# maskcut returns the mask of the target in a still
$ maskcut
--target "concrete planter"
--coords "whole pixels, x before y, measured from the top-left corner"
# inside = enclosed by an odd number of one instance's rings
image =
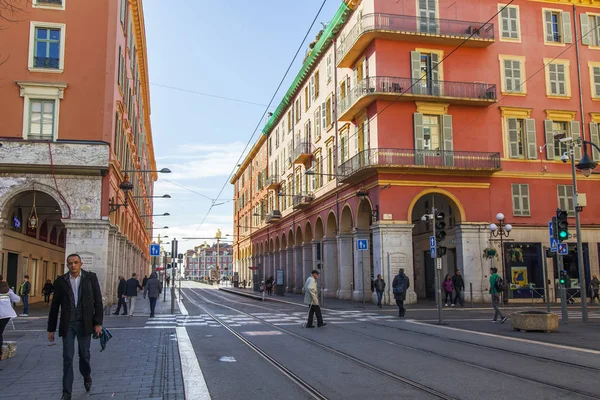
[[[15,356],[17,348],[17,342],[13,341],[5,341],[3,342],[2,351],[2,360],[13,357]]]
[[[530,331],[537,331],[552,332],[558,330],[559,324],[558,315],[556,314],[540,311],[524,311],[511,314],[510,319],[512,324],[513,330]]]

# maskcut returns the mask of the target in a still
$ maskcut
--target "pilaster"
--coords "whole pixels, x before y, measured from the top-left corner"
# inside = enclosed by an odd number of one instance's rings
[[[324,292],[324,297],[331,298],[336,298],[338,294],[339,271],[338,260],[338,251],[337,247],[338,243],[337,239],[333,238],[326,238],[323,239],[322,269]]]
[[[341,234],[337,236],[337,244],[339,265],[339,270],[338,274],[339,278],[339,283],[337,297],[341,299],[350,299],[352,296],[352,289],[354,285],[353,278],[354,273],[353,244],[353,235],[349,233],[347,234]]]
[[[357,241],[363,239],[369,241],[369,237],[370,231],[367,229],[355,229],[353,232],[353,246],[352,246],[354,261],[353,281],[355,284],[352,295],[353,301],[367,301],[372,302],[372,293],[370,288],[371,262],[369,250],[358,250]],[[373,244],[369,243],[369,247]]]
[[[302,246],[297,244],[294,248],[294,292],[301,295],[304,284],[303,275],[303,261]]]
[[[294,250],[292,247],[288,247],[285,251],[286,257],[286,292],[293,293],[295,288],[294,269]]]
[[[489,285],[489,271],[490,265],[484,265],[483,255],[483,251],[487,246],[487,241],[489,233],[489,228],[485,225],[469,225],[459,224],[456,229],[457,266],[461,270],[465,284],[465,301],[470,301],[470,284],[472,284],[473,290],[473,302],[491,302],[491,297],[488,293]]]

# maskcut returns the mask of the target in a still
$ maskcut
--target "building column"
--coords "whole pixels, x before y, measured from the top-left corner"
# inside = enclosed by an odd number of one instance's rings
[[[339,234],[337,237],[338,261],[338,267],[339,285],[337,293],[337,297],[341,299],[351,299],[352,295],[353,279],[353,272],[354,268],[353,261],[353,234]]]
[[[107,292],[106,296],[108,305],[112,305],[117,301],[116,294],[116,286],[118,286],[117,271],[117,267],[115,261],[115,255],[117,250],[116,245],[117,239],[116,235],[117,231],[117,227],[113,225],[110,225],[108,239],[108,244],[107,267],[108,272],[107,277]]]
[[[338,295],[339,270],[338,263],[338,259],[337,240],[334,238],[326,238],[323,239],[322,269],[324,290],[324,297],[331,298],[336,298]]]
[[[295,245],[294,248],[294,293],[301,294],[304,286],[303,273],[303,262],[302,245]]]
[[[359,251],[357,243],[358,239],[365,239],[369,242],[369,230],[361,229],[363,230],[355,229],[353,233],[353,241],[354,271],[353,280],[355,283],[354,290],[352,295],[353,301],[368,302],[372,302],[373,293],[371,292],[370,285],[370,273],[371,267],[370,252],[369,250]]]
[[[303,259],[302,266],[303,264],[302,275],[303,280],[307,279],[313,269],[313,244],[309,242],[307,243],[303,243],[302,247]]]
[[[371,228],[373,232],[373,243],[374,275],[381,274],[386,282],[386,295],[385,304],[394,304],[392,289],[392,283],[400,268],[404,268],[405,274],[410,278],[410,286],[407,292],[406,301],[409,304],[415,304],[417,301],[416,291],[415,293],[412,236],[413,228],[413,224],[383,224],[379,221]]]
[[[283,281],[284,290],[285,292],[288,281],[286,263],[286,249],[281,248],[279,251],[278,258],[279,256],[279,268],[283,270],[284,276],[284,283]]]
[[[295,283],[294,272],[294,251],[293,247],[289,247],[285,249],[286,259],[286,292],[290,293],[294,292]]]
[[[472,284],[473,290],[473,302],[491,302],[491,297],[488,293],[489,283],[489,265],[484,265],[482,258],[482,249],[488,248],[488,241],[489,229],[487,225],[465,225],[459,224],[456,229],[457,267],[461,270],[465,285],[465,289],[464,293],[465,301],[470,301],[470,284]]]

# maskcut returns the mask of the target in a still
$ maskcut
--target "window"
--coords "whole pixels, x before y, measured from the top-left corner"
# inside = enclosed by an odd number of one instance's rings
[[[333,123],[333,109],[332,96],[330,95],[324,103],[323,102],[321,107],[322,113],[322,128],[324,129],[328,129]]]
[[[513,213],[514,216],[530,216],[529,185],[525,184],[512,184]]]
[[[569,66],[570,64],[568,60],[554,60],[552,63],[551,60],[544,59],[544,63],[546,66],[546,76],[547,96],[567,97],[571,96],[569,72]]]
[[[296,99],[295,104],[295,111],[296,123],[300,121],[301,117],[301,96],[300,96]]]
[[[441,67],[438,61],[444,57],[442,52],[427,50],[423,50],[421,51],[411,51],[410,55],[411,65],[411,73],[414,85],[412,89],[413,94],[426,94],[439,96],[441,93],[439,80],[441,80]]]
[[[289,110],[287,114],[288,128],[288,132],[291,132],[293,128],[293,123],[292,110]]]
[[[591,97],[595,99],[600,99],[600,62],[589,62],[588,66],[589,66],[590,77],[591,87]]]
[[[427,150],[441,150],[441,139],[440,135],[441,131],[440,126],[440,115],[423,115],[423,145],[422,149]]]
[[[425,165],[428,161],[435,162],[435,157],[441,157],[440,162],[444,165],[450,166],[454,165],[453,138],[452,116],[445,114],[426,114],[418,112],[413,114],[414,122],[414,135],[415,163],[419,165]],[[418,111],[422,107],[418,105]]]
[[[65,4],[66,0],[33,0],[32,5],[35,8],[42,8],[60,10],[65,10]]]
[[[515,56],[509,56],[499,55],[501,75],[502,91],[502,95],[522,95],[526,93],[526,84],[525,79],[526,75],[525,70],[525,57]]]
[[[331,53],[329,54],[328,54],[326,63],[327,79],[327,84],[328,84],[332,81],[333,75],[333,62],[332,58],[333,54]]]
[[[547,44],[557,44],[572,43],[572,30],[570,13],[559,10],[555,10],[543,9],[545,42]]]
[[[552,122],[552,129],[554,133],[553,143],[554,145],[554,159],[560,159],[561,155],[566,152],[568,147],[566,142],[561,142],[560,139],[561,138],[567,137],[569,133],[568,128],[568,122]]]
[[[123,88],[124,72],[124,57],[123,53],[122,48],[123,47],[119,46],[119,50],[118,71],[118,85]]]
[[[313,76],[311,83],[311,85],[313,88],[312,92],[313,96],[313,100],[317,99],[319,95],[319,90],[320,86],[319,81],[320,76],[319,71],[316,71]]]
[[[498,6],[500,11],[501,10],[499,18],[500,20],[500,40],[517,41],[521,40],[520,39],[519,7],[515,6],[506,6],[501,4]]]
[[[528,158],[533,159],[537,158],[537,147],[535,139],[535,120],[531,119],[509,118],[506,121],[508,135],[509,151],[509,158]]]
[[[127,8],[128,0],[121,0],[120,15],[120,20],[123,30],[125,30],[125,24],[126,20]]]
[[[276,129],[275,132],[275,148],[277,149],[279,146],[279,138],[280,140],[279,133],[279,129]]]
[[[31,99],[29,106],[29,125],[27,138],[31,140],[53,140],[54,134],[55,100],[47,100]]]
[[[546,110],[547,118],[544,122],[546,155],[546,159],[551,160],[558,160],[568,149],[567,143],[559,141],[560,139],[571,136],[574,141],[578,141],[580,136],[580,126],[579,122],[574,120],[576,115],[576,111],[552,110]],[[581,157],[581,147],[575,146],[575,157],[578,161]]]
[[[57,72],[62,72],[64,68],[64,41],[65,24],[35,22],[31,22],[30,27],[30,37],[29,58],[28,67],[30,71]]]
[[[314,122],[315,128],[314,126],[315,138],[317,140],[319,140],[321,136],[321,107],[318,107],[314,113]]]
[[[600,15],[588,14],[583,13],[580,14],[581,28],[581,43],[585,45],[600,47]]]
[[[312,143],[312,133],[311,131],[312,127],[311,122],[309,119],[305,124],[303,141],[306,143]]]
[[[64,90],[67,85],[62,83],[17,82],[21,89],[21,95],[24,99],[23,128],[23,138],[31,140],[56,140],[58,136],[59,108],[60,101],[64,95]]]
[[[349,142],[348,144],[349,136],[348,131],[346,128],[344,131],[340,133],[339,142],[339,149],[340,165],[342,164],[349,159]]]
[[[557,185],[558,199],[558,207],[568,212],[568,216],[573,217],[575,216],[575,211],[573,201],[573,185]]]
[[[327,167],[328,165],[327,172],[327,181],[331,181],[333,178],[334,173],[335,175],[334,168],[333,149],[333,145],[330,141],[327,145]]]

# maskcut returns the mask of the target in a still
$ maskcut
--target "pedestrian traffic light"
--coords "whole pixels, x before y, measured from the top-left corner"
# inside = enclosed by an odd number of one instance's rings
[[[559,281],[560,285],[564,286],[566,282],[566,271],[562,270],[559,273]]]
[[[556,213],[556,227],[557,231],[556,235],[557,239],[561,242],[568,239],[569,235],[568,228],[568,221],[567,219],[568,215],[566,211],[559,208]]]
[[[447,253],[447,247],[440,246],[437,251],[437,257],[442,257],[446,255]]]
[[[445,214],[442,212],[437,212],[435,215],[435,220],[436,238],[438,241],[442,241],[446,237],[445,226],[446,228],[445,218]]]

